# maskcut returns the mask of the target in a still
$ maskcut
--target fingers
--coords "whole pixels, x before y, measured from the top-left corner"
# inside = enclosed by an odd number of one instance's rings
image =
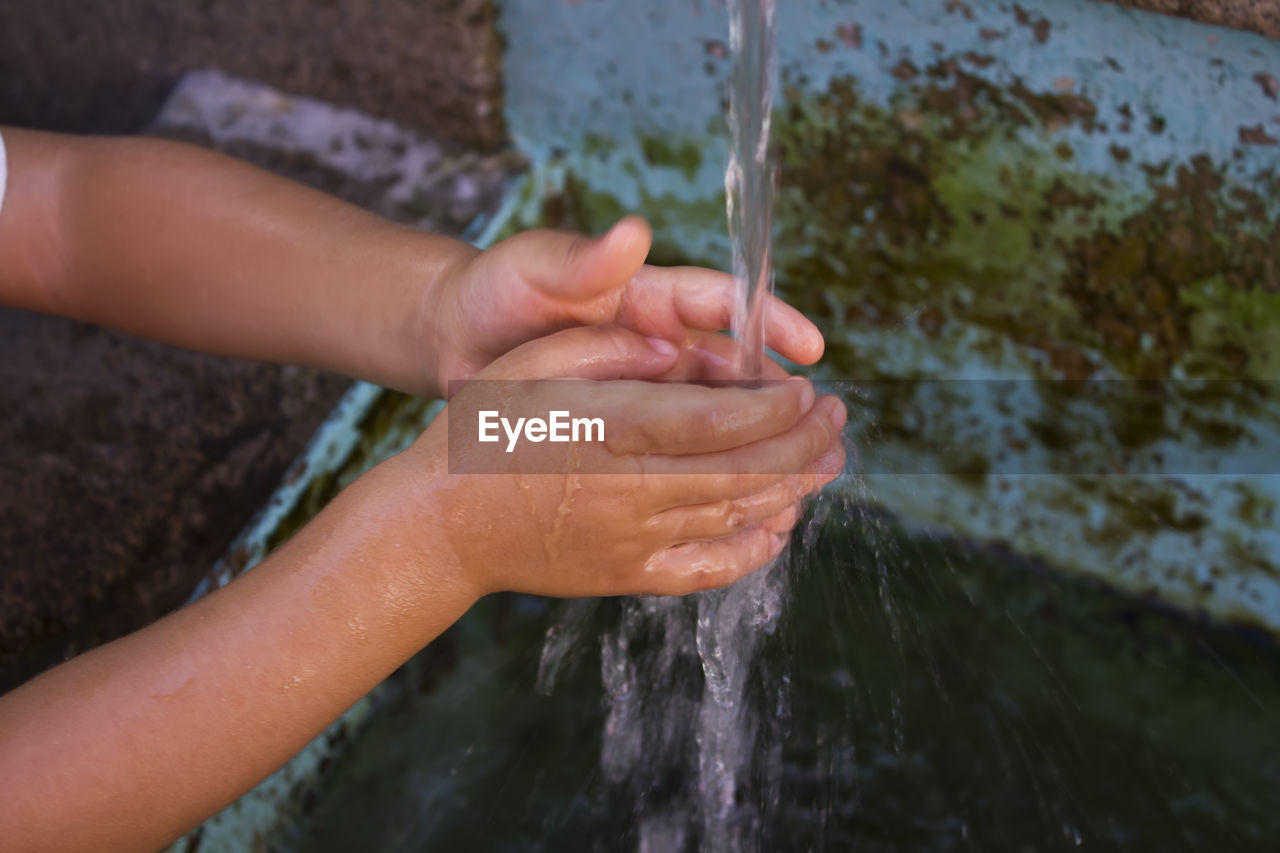
[[[644,566],[646,588],[639,592],[663,595],[684,595],[729,585],[773,560],[784,548],[788,540],[786,536],[771,532],[758,525],[724,539],[692,542],[663,550],[653,555]]]
[[[685,595],[730,585],[771,562],[786,548],[800,512],[799,502],[790,502],[778,512],[727,536],[686,542],[658,551],[644,565],[645,579],[639,592],[662,595]],[[838,443],[814,464],[811,473],[817,489],[832,481],[842,469],[845,456],[843,446]],[[748,507],[745,512],[763,512],[786,500],[787,486],[777,486]]]
[[[785,478],[743,497],[672,508],[659,513],[650,519],[648,526],[655,530],[661,542],[673,545],[692,540],[722,538],[761,523],[771,532],[789,532],[796,520],[800,501],[807,495],[818,491],[838,477],[843,469],[845,457],[843,446],[838,440],[800,474]]]
[[[611,431],[607,446],[616,455],[652,453],[677,456],[718,452],[754,443],[790,430],[812,407],[815,396],[812,385],[805,379],[770,382],[759,388],[715,387],[678,383],[613,385],[600,390],[603,406],[617,413],[611,419],[619,426]]]
[[[817,402],[795,427],[782,434],[732,450],[682,457],[652,455],[636,458],[643,475],[663,479],[651,483],[655,510],[745,497],[770,486],[784,477],[805,470],[808,465],[829,456],[835,445],[840,445],[840,434],[846,419],[845,407],[836,397],[826,396]],[[838,458],[843,459],[843,447]]]
[[[807,494],[817,488],[817,478],[808,474],[787,478],[747,497],[666,510],[650,519],[650,526],[661,529],[661,534],[671,545],[697,540],[724,538],[746,529],[772,520],[776,526],[788,510],[793,511],[799,501]],[[784,528],[775,526],[768,529],[772,532],[781,532]]]
[[[800,504],[797,503],[780,513],[762,522],[762,526],[770,532],[789,536],[799,518],[800,510]]]
[[[738,298],[733,277],[726,273],[695,267],[664,267],[644,266],[636,275],[619,312],[619,322],[643,330],[647,334],[662,334],[662,326],[716,331],[730,328],[733,308]],[[765,306],[766,345],[785,357],[800,364],[812,364],[820,359],[824,350],[824,342],[820,332],[801,312],[770,293]]]
[[[680,346],[680,357],[674,366],[662,376],[662,381],[696,382],[701,383],[714,382],[747,384],[745,380],[785,380],[791,375],[769,357],[761,360],[761,374],[757,377],[748,377],[743,373],[744,352],[741,343],[722,333],[699,331],[689,331]]]
[[[743,360],[743,349],[740,342],[726,335],[713,332],[697,331],[689,335],[678,362],[663,378],[687,381],[740,381],[746,378],[742,372]],[[772,359],[766,358],[761,361],[761,379],[768,381],[788,379],[789,374]]]
[[[676,362],[678,355],[676,347],[662,339],[644,337],[634,332],[615,326],[592,326],[572,328],[523,344],[492,363],[485,373],[485,380],[530,380],[556,378],[571,378],[601,380],[654,378],[669,370]]]
[[[504,254],[508,252],[518,274],[538,290],[550,297],[576,301],[594,298],[627,283],[643,265],[652,241],[652,233],[645,220],[637,216],[626,216],[599,238],[546,230],[526,231],[504,241]]]
[[[567,383],[556,391],[564,405],[581,395],[576,408],[605,418],[608,450],[615,455],[644,454],[682,455],[715,453],[749,445],[788,431],[811,409],[815,396],[811,382],[798,377],[767,382],[759,388],[719,387],[682,383],[608,382],[594,387]],[[617,326],[594,326],[569,329],[526,343],[492,363],[485,371],[485,381],[557,379],[642,380],[667,376],[682,353],[660,337],[649,339]],[[786,377],[785,372],[771,363],[767,375]]]

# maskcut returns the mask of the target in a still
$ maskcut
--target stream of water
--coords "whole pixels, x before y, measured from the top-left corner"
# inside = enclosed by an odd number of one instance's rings
[[[601,668],[608,705],[601,759],[603,773],[613,784],[634,786],[640,851],[676,851],[691,843],[704,851],[748,851],[756,848],[766,814],[777,803],[781,765],[775,722],[786,718],[787,694],[785,673],[757,684],[755,666],[760,643],[775,629],[786,594],[786,566],[780,561],[726,589],[696,596],[691,602],[674,599],[631,600],[623,604],[622,620],[603,637]],[[772,290],[771,219],[776,172],[769,144],[776,67],[775,0],[728,0],[731,68],[729,101],[730,157],[725,177],[726,205],[737,294],[732,329],[741,346],[741,373],[750,380],[760,379],[765,354],[764,301]],[[577,633],[572,631],[547,643],[540,682],[549,691],[556,665]],[[747,694],[754,688],[766,692],[773,714],[763,716]],[[668,780],[655,790],[654,780]]]
[[[733,331],[742,343],[743,372],[749,378],[759,378],[764,354],[764,304],[773,284],[771,244],[773,193],[777,173],[769,142],[776,74],[777,76],[775,0],[728,0],[731,64],[729,100],[730,158],[725,177],[726,202],[732,250],[732,269],[739,293],[733,320]]]

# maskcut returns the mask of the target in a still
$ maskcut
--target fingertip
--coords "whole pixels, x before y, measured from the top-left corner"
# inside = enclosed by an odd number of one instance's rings
[[[843,473],[847,459],[844,445],[838,441],[813,465],[814,486],[813,491],[819,491],[839,478]]]
[[[825,341],[820,331],[807,316],[775,295],[771,297],[769,308],[769,345],[789,359],[799,364],[810,365],[820,360],[825,352]]]
[[[674,359],[679,350],[676,345],[665,339],[660,337],[648,337],[647,340],[651,348],[661,356],[666,359]]]
[[[843,401],[837,395],[824,395],[821,403],[825,408],[825,413],[835,430],[838,432],[842,431],[848,419],[848,414],[847,409]]]
[[[578,299],[593,298],[625,284],[642,268],[651,245],[652,233],[646,221],[639,216],[629,215],[620,220],[602,235],[594,239],[574,238],[580,242],[570,244],[570,251],[558,277],[552,276],[545,288],[556,295]]]
[[[813,327],[809,335],[811,360],[804,363],[809,364],[815,363],[821,359],[825,352],[825,340],[820,331]]]
[[[815,391],[811,382],[805,376],[789,376],[786,381],[802,383],[800,392],[799,411],[801,415],[806,414],[812,407],[815,401]]]
[[[792,530],[798,521],[801,504],[797,503],[782,512],[766,520],[763,525],[770,533],[789,537]]]
[[[809,365],[817,363],[825,353],[825,340],[819,330],[801,314],[803,326],[799,334],[800,340],[797,357],[792,359],[800,364]]]
[[[640,264],[646,258],[652,243],[652,229],[642,216],[630,214],[617,221],[603,236],[600,242],[608,246],[610,250],[628,258],[638,256]]]
[[[843,401],[833,395],[831,399],[833,408],[832,417],[833,424],[837,430],[842,430],[848,420],[848,411]]]

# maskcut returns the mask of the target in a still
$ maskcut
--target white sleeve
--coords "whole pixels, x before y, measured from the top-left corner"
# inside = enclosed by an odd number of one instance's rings
[[[4,202],[7,176],[7,162],[5,148],[2,134],[0,134],[0,211],[2,211]]]

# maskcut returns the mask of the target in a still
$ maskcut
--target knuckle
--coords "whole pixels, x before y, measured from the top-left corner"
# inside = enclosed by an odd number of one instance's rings
[[[581,234],[569,232],[547,232],[551,233],[558,233],[563,240],[563,256],[565,264],[570,264],[580,257],[591,243],[590,239]]]
[[[724,527],[730,530],[739,530],[745,527],[748,519],[746,511],[741,500],[731,499],[721,503],[719,512],[720,518]]]

